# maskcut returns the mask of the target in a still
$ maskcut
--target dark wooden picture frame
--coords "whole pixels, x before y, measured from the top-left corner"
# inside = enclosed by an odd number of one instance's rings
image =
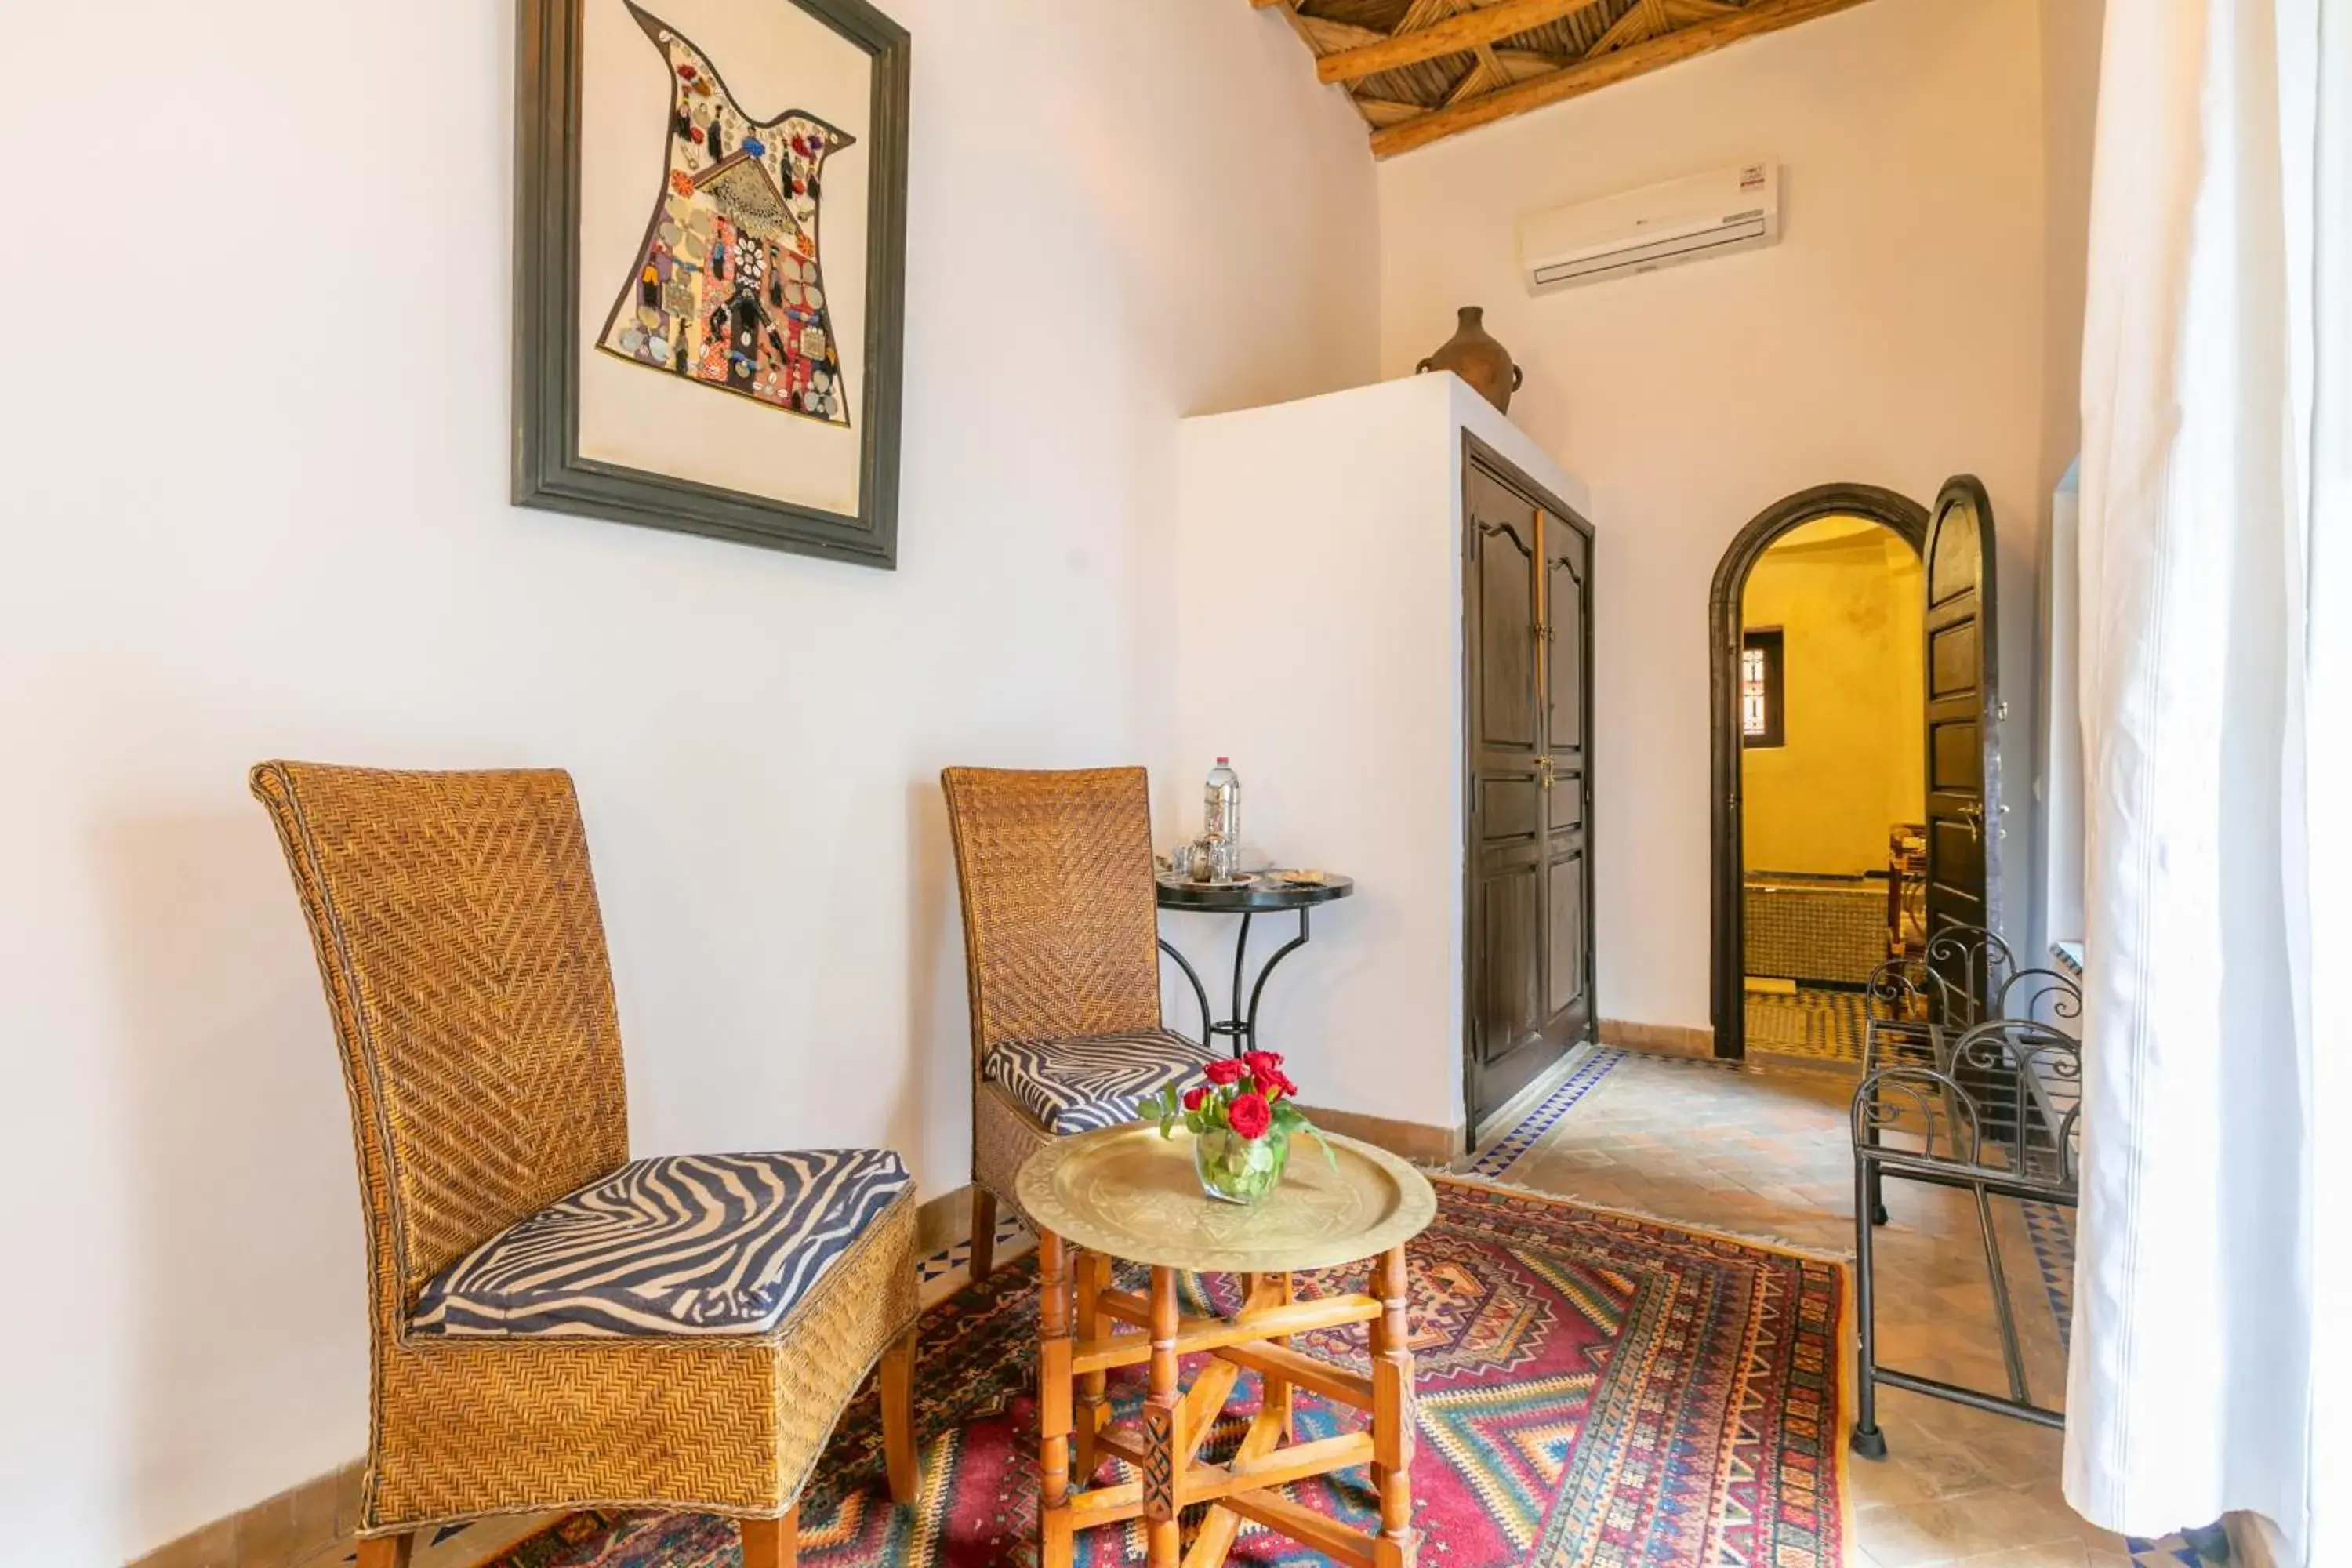
[[[805,12],[871,56],[873,70],[862,395],[855,426],[863,432],[856,515],[796,504],[583,457],[580,451],[581,121],[584,0],[522,0],[519,7],[512,500],[515,504],[676,531],[889,569],[896,566],[902,376],[910,44],[907,31],[864,0],[760,0]]]

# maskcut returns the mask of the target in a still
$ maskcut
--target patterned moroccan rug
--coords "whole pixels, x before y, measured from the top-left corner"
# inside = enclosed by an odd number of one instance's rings
[[[1843,1279],[1839,1266],[1513,1191],[1441,1182],[1438,1221],[1410,1247],[1421,1439],[1412,1475],[1423,1564],[1451,1567],[1834,1568],[1843,1559]],[[870,1393],[846,1416],[803,1505],[802,1561],[814,1568],[992,1568],[1036,1563],[1034,1376],[1037,1289],[1026,1259],[937,1305],[924,1316],[918,1389],[925,1490],[919,1509],[893,1509],[884,1486],[878,1415]],[[512,1549],[491,1568],[728,1568],[740,1561],[732,1523],[703,1516],[582,1512]],[[1356,1472],[1293,1488],[1297,1500],[1361,1526],[1373,1521],[1373,1499]],[[1299,1568],[1326,1561],[1283,1537],[1246,1525],[1231,1560],[1255,1568]],[[1143,1563],[1139,1527],[1081,1533],[1078,1563],[1087,1568]],[[1360,1326],[1309,1336],[1301,1347],[1336,1363],[1364,1367],[1364,1330]],[[1297,1395],[1301,1440],[1330,1435],[1360,1418],[1303,1392]],[[1246,1374],[1209,1451],[1231,1450],[1255,1405],[1255,1379]],[[1302,1295],[1364,1287],[1360,1267],[1300,1277]],[[1119,1418],[1133,1419],[1143,1394],[1139,1367],[1110,1385]],[[1235,1282],[1210,1275],[1191,1310],[1235,1306]]]

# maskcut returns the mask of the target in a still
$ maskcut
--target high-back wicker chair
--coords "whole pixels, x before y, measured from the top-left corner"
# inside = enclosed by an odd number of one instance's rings
[[[895,1155],[874,1150],[629,1161],[622,1053],[604,936],[573,785],[562,772],[391,773],[278,762],[255,768],[250,784],[273,816],[310,925],[338,1037],[354,1129],[369,1239],[372,1423],[360,1528],[362,1568],[404,1565],[415,1527],[488,1514],[593,1506],[653,1507],[738,1516],[748,1568],[793,1562],[799,1495],[842,1412],[878,1361],[890,1489],[910,1502],[916,1480],[909,1405],[916,1298],[914,1190]]]
[[[974,1100],[971,1278],[981,1280],[991,1272],[997,1204],[1014,1205],[1015,1178],[1024,1160],[1057,1137],[1132,1120],[1142,1099],[1199,1072],[1212,1053],[1161,1026],[1156,901],[1146,773],[1140,767],[1051,772],[950,768],[942,773],[959,870],[971,1004]]]

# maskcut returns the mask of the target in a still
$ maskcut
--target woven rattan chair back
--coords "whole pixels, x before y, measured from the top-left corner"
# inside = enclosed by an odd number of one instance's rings
[[[371,1237],[371,1279],[378,1330],[394,1331],[408,1301],[445,1266],[502,1229],[624,1163],[628,1149],[623,1062],[606,950],[573,784],[562,771],[395,773],[274,761],[254,769],[250,784],[272,814],[308,919],[335,1023],[359,1151]]]
[[[1146,773],[1140,767],[1051,772],[950,768],[942,773],[959,869],[971,1001],[975,1070],[999,1043],[1156,1028],[1160,1025],[1157,917]]]

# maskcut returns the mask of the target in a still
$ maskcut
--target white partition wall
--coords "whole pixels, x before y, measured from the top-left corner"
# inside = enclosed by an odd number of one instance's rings
[[[1198,832],[1200,781],[1215,756],[1230,755],[1244,783],[1243,837],[1285,864],[1343,872],[1358,880],[1354,897],[1315,910],[1311,943],[1286,959],[1266,987],[1260,1043],[1286,1054],[1307,1102],[1428,1126],[1458,1128],[1463,1121],[1464,844],[1462,518],[1464,431],[1475,435],[1572,507],[1585,510],[1586,490],[1454,375],[1413,377],[1283,405],[1186,420],[1181,437],[1177,531],[1163,605],[1174,626],[1175,751],[1154,771],[1158,837],[1162,847]],[[1200,970],[1221,1012],[1233,968],[1232,917],[1168,916],[1163,928]],[[1296,932],[1295,916],[1259,917],[1253,932],[1253,964]],[[1167,992],[1171,1019],[1189,1030],[1198,1026],[1190,992],[1179,979]]]

